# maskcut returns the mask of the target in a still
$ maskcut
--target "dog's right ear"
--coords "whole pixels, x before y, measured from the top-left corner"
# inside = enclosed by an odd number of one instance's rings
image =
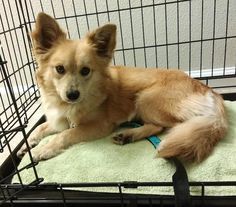
[[[90,44],[95,48],[98,55],[102,57],[107,57],[110,59],[112,56],[115,48],[116,42],[116,25],[112,24],[107,24],[103,26],[88,34],[87,37]]]
[[[61,40],[66,39],[66,35],[55,20],[50,16],[42,12],[38,14],[36,21],[35,30],[31,33],[32,36],[34,47],[35,56],[47,53],[49,49],[51,49],[57,42]]]

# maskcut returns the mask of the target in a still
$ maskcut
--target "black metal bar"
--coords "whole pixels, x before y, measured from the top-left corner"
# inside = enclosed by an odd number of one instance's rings
[[[178,50],[177,56],[178,64],[178,69],[180,69],[180,46],[179,48],[180,44],[179,46],[180,38],[180,25],[179,10],[179,1],[177,1],[177,19],[176,17],[177,21],[177,44],[178,42],[177,46]]]
[[[7,86],[10,94],[13,105],[17,116],[17,120],[18,120],[20,126],[23,126],[23,124],[21,120],[20,113],[19,115],[18,107],[16,103],[14,92],[12,88],[12,86],[5,70],[5,68],[3,64],[2,66],[2,70],[4,77],[6,81]],[[21,131],[26,144],[27,148],[30,149],[29,146],[26,136],[26,132],[25,131],[23,127]],[[35,167],[33,167],[33,169],[36,179],[38,179],[38,175]],[[31,162],[33,162],[33,160],[31,152],[29,150],[29,154]],[[1,55],[0,57],[0,61],[2,61]]]
[[[60,183],[60,184],[63,188],[74,187],[110,187],[120,187],[118,186],[124,187],[126,186],[127,188],[127,182],[102,182],[92,183],[87,182],[85,183]],[[173,183],[171,182],[139,182],[133,181],[135,186],[140,187],[144,187],[153,186],[160,187],[169,186],[173,186]],[[56,185],[58,188],[59,184],[55,183],[52,184],[48,183],[43,183],[38,187],[48,187],[52,186],[51,187]],[[132,183],[132,181],[128,181],[131,183]],[[14,188],[14,184],[12,187]],[[17,187],[16,185],[15,187]]]
[[[22,187],[21,188],[17,187],[19,188],[14,188],[17,190],[13,193],[11,195],[8,189],[12,189],[10,187],[10,185],[5,185],[5,187],[7,190],[9,196],[4,200],[0,204],[6,203],[9,199],[12,204],[12,200],[14,199],[15,201],[17,197],[16,197],[19,193],[24,191],[25,190],[30,186],[34,186],[34,188],[41,182],[44,180],[42,178],[38,178],[40,179],[36,179],[38,180],[34,182],[29,185],[22,185]],[[14,186],[17,184],[12,185]]]
[[[11,201],[10,202],[11,207],[15,206],[13,205],[13,201],[12,201],[14,197],[9,191],[8,186],[6,186],[6,190],[8,195],[7,200]]]
[[[98,13],[97,2],[98,1],[94,0],[94,2],[96,14],[97,25],[100,26],[99,18]]]
[[[35,16],[34,11],[33,13],[33,8],[32,1],[29,1],[32,14],[34,21],[36,19]]]
[[[165,0],[165,6],[164,4],[165,8],[165,31],[166,45],[165,43],[166,47],[165,45],[166,49],[166,66],[168,70],[169,68],[169,57],[168,42],[168,22],[167,7],[167,1]]]
[[[35,163],[31,163],[19,169],[18,170],[19,173],[24,170],[27,169],[31,168],[34,164],[35,166],[39,163],[37,162],[33,162]],[[7,176],[0,180],[0,183],[3,183],[17,173],[16,172],[14,169],[14,172],[11,173]],[[24,183],[20,184],[23,185],[23,184]]]
[[[111,21],[110,16],[110,12],[108,4],[108,0],[106,0],[106,10],[105,14],[107,14],[108,22],[110,22]],[[113,64],[116,65],[116,62],[115,55],[113,55]]]
[[[1,116],[3,113],[6,115],[7,118],[7,110],[10,109],[12,115],[14,113],[12,108],[12,104],[11,100],[10,93],[8,93],[7,88],[7,82],[3,82],[4,84],[4,86],[6,90],[6,94],[9,106],[7,107],[4,106],[5,109],[6,109],[6,111],[4,110],[5,111],[1,112]],[[1,69],[0,71],[3,77],[4,80],[4,73],[3,75],[4,71],[3,66],[2,64]],[[6,121],[9,123],[9,122],[8,118]],[[3,103],[3,99],[2,101],[3,105],[6,105]],[[1,56],[0,58],[1,60]],[[11,115],[10,117],[12,117]]]
[[[132,10],[130,9],[129,11],[131,24],[131,31],[132,43],[133,49],[135,44],[134,43],[134,34],[133,25]],[[133,51],[134,66],[136,67],[137,65],[136,57],[136,53],[135,48]],[[131,8],[131,0],[129,0],[129,7]]]
[[[118,184],[119,194],[120,195],[121,207],[124,207],[124,200],[121,186],[122,185]]]
[[[69,39],[71,37],[69,28],[67,18],[64,18],[66,25],[68,35]],[[62,7],[63,11],[64,17],[66,17],[66,14],[64,2],[65,1],[61,0]]]
[[[4,87],[6,91],[6,95],[8,104],[9,105],[11,106],[11,102],[10,95],[7,90],[7,87],[6,82],[3,82]],[[0,65],[1,67],[0,68],[0,72],[3,79],[4,79],[3,71],[2,66],[3,68],[4,63]],[[6,117],[8,116],[7,113],[7,111],[2,112],[4,113]],[[11,115],[13,112],[13,110],[10,106]],[[3,56],[4,55],[3,50],[3,48],[1,48],[2,52]],[[2,63],[3,61],[0,60]],[[4,102],[3,105],[5,105]],[[6,62],[5,60],[4,62]]]
[[[8,199],[6,198],[4,190],[2,188],[4,187],[0,186],[1,194],[2,195],[4,200]],[[1,205],[1,201],[0,203]]]
[[[152,203],[153,205],[152,199],[153,198],[148,198],[149,203],[149,207],[153,207],[153,206]]]
[[[153,1],[153,14],[154,28],[154,41],[155,45],[157,45],[157,31],[156,16],[156,8],[154,4],[154,0]],[[158,52],[157,47],[155,47],[155,57],[156,55],[155,63],[156,69],[158,66]]]
[[[0,131],[1,135],[0,133],[0,138],[4,137],[5,136],[10,133],[15,132],[21,131],[22,129],[27,127],[27,125],[22,125],[24,126],[20,126],[6,131],[3,129],[4,130]],[[2,127],[2,122],[1,125]],[[7,141],[6,142],[7,144]]]
[[[123,41],[124,38],[123,37],[122,24],[120,10],[119,0],[117,0],[118,14],[119,22],[119,26],[121,38],[121,43],[122,49],[124,48],[124,39]],[[126,64],[125,51],[123,49],[122,51],[123,56],[123,60],[125,66]]]
[[[54,7],[53,0],[50,1],[53,14],[53,16],[56,20],[57,19],[56,16],[55,10]]]
[[[33,60],[31,51],[32,45],[30,37],[30,31],[27,26],[26,23],[25,25],[25,34],[22,27],[21,31],[23,39],[23,42],[26,54],[27,61],[28,63],[32,61]],[[27,22],[26,18],[24,14],[24,10],[23,8],[22,1],[20,1],[15,0],[16,4],[17,12],[20,23],[21,24],[22,24]],[[33,77],[31,64],[29,64],[28,67],[30,75],[31,83],[34,83],[34,79]],[[23,68],[25,80],[26,80],[27,83],[28,78],[26,76],[25,68]],[[22,15],[23,20],[21,19],[20,10]],[[27,6],[25,3],[26,8],[24,9],[28,10]],[[34,91],[34,94],[36,94],[36,91]],[[31,61],[30,59],[31,56]],[[19,5],[18,4],[19,1]],[[26,39],[25,37],[26,35]],[[27,42],[26,40],[27,38]],[[28,48],[27,46],[28,44]],[[33,69],[35,69],[34,67]],[[29,19],[28,20],[29,22]],[[30,26],[31,28],[31,25]]]
[[[15,75],[15,74],[20,72],[20,70],[24,68],[24,67],[34,63],[36,61],[33,61],[29,62],[25,64],[24,64],[20,67],[16,69],[12,72],[9,74],[8,72],[8,76],[10,79],[10,77]],[[5,81],[4,76],[0,81],[0,83]]]
[[[88,32],[90,30],[88,17],[89,13],[88,15],[87,10],[85,0],[83,0],[84,7],[86,20],[87,24],[87,26]],[[84,16],[83,14],[82,16]],[[94,14],[95,14],[95,13],[94,12]],[[68,17],[67,16],[67,18],[68,18]]]
[[[21,185],[23,184],[19,171],[15,161],[13,157],[13,155],[10,144],[9,143],[7,140],[8,139],[4,136],[5,138],[5,140],[7,144],[8,149],[10,153],[11,160],[15,170],[15,173],[17,176]],[[1,129],[4,135],[4,133],[4,128],[3,128],[1,123],[0,122]],[[24,130],[23,128],[22,130]]]
[[[0,152],[1,154],[4,150],[4,148],[1,138],[0,139]],[[2,124],[0,127],[3,128]],[[0,122],[1,124],[1,120],[0,118]]]
[[[16,118],[17,118],[15,111],[9,118],[8,116],[8,120],[3,121],[2,124],[7,126],[10,130],[11,127],[15,127],[14,126],[17,122]],[[20,117],[22,118],[24,117],[25,119],[25,111],[30,109],[31,105],[32,107],[34,103],[35,105],[35,100],[34,102],[30,102],[27,106],[28,107],[24,107],[24,105],[20,106],[19,111]],[[25,121],[24,125],[27,124]],[[12,107],[13,107],[13,105],[9,106]],[[4,113],[6,113],[5,111]],[[2,112],[1,114],[3,114]]]
[[[25,0],[24,0],[26,11],[25,9],[26,15],[26,17],[25,17],[28,21],[29,22],[30,21],[30,17],[29,13],[30,9],[28,7],[27,2],[30,2]],[[29,31],[32,31],[32,26],[33,25],[29,24]],[[30,41],[29,43],[31,43]]]
[[[41,11],[45,12],[44,11],[42,0],[40,0],[40,3]]]
[[[23,112],[23,110],[24,104],[23,104],[19,106],[18,109],[19,113],[21,116],[22,117],[24,116],[20,114],[24,113]],[[27,109],[29,109],[31,105],[35,102],[33,102],[29,99],[24,102],[27,103]],[[13,106],[12,102],[8,107],[5,108],[6,110],[11,109],[12,105]],[[12,111],[12,114],[10,118],[13,117],[15,117],[13,116],[17,113]],[[17,103],[17,100],[21,98],[22,95],[23,97],[23,94],[22,94],[16,99],[15,100]],[[0,115],[1,115],[6,111],[4,111],[0,113]],[[31,94],[31,96],[34,96],[34,94]],[[33,99],[36,100],[38,99]],[[3,124],[5,123],[4,121]]]
[[[18,47],[19,48],[17,48],[19,52],[17,53],[20,55],[17,55],[16,56],[16,51],[15,47],[13,47],[14,55],[16,60],[17,66],[17,68],[19,68],[19,64],[17,56],[18,57],[19,56],[21,61],[21,64],[23,64],[23,60],[22,53],[21,54],[20,49],[18,35],[17,36],[16,31],[14,31],[15,33],[16,40]],[[22,86],[24,85],[23,83],[21,71],[19,69],[19,73],[20,81]],[[13,25],[15,28],[15,24],[13,20],[14,19],[13,14],[11,9],[10,12]],[[12,43],[14,42],[12,38],[11,33],[10,34]],[[25,94],[24,93],[24,97],[25,101],[27,99]],[[24,77],[26,77],[25,72],[23,69]],[[20,98],[21,106],[23,103],[21,99]],[[8,4],[10,8],[10,4],[9,0],[8,1]],[[28,83],[26,80],[26,84],[28,87]],[[15,73],[14,71],[13,73]],[[17,79],[16,80],[17,82]]]
[[[110,13],[114,13],[114,12],[116,13],[122,11],[129,11],[130,9],[133,10],[149,7],[154,5],[152,4],[146,4],[141,7],[142,6],[133,6],[132,8],[128,7],[127,8],[117,9],[109,10]],[[86,13],[86,16],[92,16],[98,14],[107,14],[107,11],[99,11],[98,13],[94,12],[88,13],[87,12],[86,10],[85,14],[81,14],[76,16],[77,17],[84,17]],[[155,3],[154,6],[160,6],[172,4],[176,4],[177,2],[176,0],[174,1],[169,1],[165,3]],[[75,18],[75,16],[73,15],[69,15],[67,16],[66,17],[67,19],[71,18]],[[179,2],[188,2],[192,0],[190,0],[179,0]],[[65,17],[57,17],[57,19],[64,19]],[[25,24],[32,23],[33,23],[33,22],[29,22]],[[43,8],[42,9],[43,11]]]
[[[180,45],[185,44],[197,43],[202,41],[205,42],[209,41],[213,41],[213,39],[214,38],[206,38],[208,39],[198,40],[184,41],[177,43],[179,42],[172,43],[168,43],[168,46]],[[157,45],[146,45],[146,48],[163,47],[167,46],[165,45],[167,44],[159,44]],[[139,49],[143,49],[143,47],[135,47],[133,48],[124,48],[123,50],[128,50]],[[225,38],[225,37],[217,37],[219,38],[215,38],[214,40],[224,40]],[[236,36],[230,36],[226,37],[227,39],[231,39],[236,38]],[[118,49],[115,51],[123,51],[121,50],[123,49]]]
[[[143,8],[142,0],[140,1],[141,3],[141,15],[142,29],[143,44],[144,58],[144,64],[146,69],[147,65],[147,58],[146,49],[146,45],[145,41],[146,43],[145,32],[145,28],[144,24],[145,25],[144,21],[144,17]]]
[[[228,29],[229,15],[229,0],[227,0],[227,4],[226,19],[226,24],[225,33],[225,37],[229,36],[228,35]],[[225,71],[227,58],[227,45],[228,41],[227,43],[227,38],[225,38],[225,42],[224,55],[224,62],[223,69],[224,67],[223,75],[225,75]]]
[[[202,3],[201,8],[202,6],[201,15],[201,36],[200,51],[200,78],[202,75],[202,71],[203,65],[202,67],[203,62],[202,64],[203,60],[203,38],[204,30],[203,32],[204,28],[203,26],[204,20],[203,22],[204,18],[204,1],[202,0],[201,5]]]
[[[205,76],[201,77],[195,77],[195,79],[202,80],[211,80],[216,79],[231,78],[235,78],[235,74],[230,74],[228,75],[223,75],[213,76],[209,76],[203,77]]]
[[[15,66],[14,67],[13,59],[11,55],[10,43],[9,42],[7,37],[5,33],[4,32],[4,36],[6,43],[7,50],[9,59],[10,59],[9,63],[10,63],[12,70],[14,70]],[[10,26],[10,25],[5,5],[4,0],[3,2],[3,9],[6,19],[6,23],[8,26],[8,30]],[[2,27],[3,31],[5,31],[5,27],[3,21],[2,16],[0,16],[0,20]],[[19,87],[17,84],[16,86],[17,90],[20,95],[20,93]],[[13,42],[12,36],[11,32],[9,33],[11,41]],[[17,83],[17,80],[15,75],[14,73],[14,78]],[[7,70],[7,75],[9,75],[9,70]],[[18,65],[18,60],[16,57],[16,61]],[[15,48],[13,49],[14,51],[15,53]],[[8,67],[6,64],[5,67]],[[2,57],[1,60],[2,62]],[[4,53],[3,54],[4,56]]]
[[[62,197],[63,205],[64,207],[68,206],[66,204],[66,201],[64,191],[61,185],[59,185],[59,189]]]
[[[102,182],[94,183],[90,182],[84,183],[78,183],[74,182],[76,183],[59,183],[61,184],[55,183],[42,183],[36,187],[39,188],[43,188],[41,189],[47,188],[51,188],[56,189],[54,188],[59,188],[59,185],[63,186],[61,187],[64,188],[73,188],[93,187],[97,187],[101,188],[106,187],[114,187],[116,188],[120,186],[123,187],[127,185],[125,182]],[[197,186],[201,187],[203,184],[205,187],[223,186],[236,186],[236,181],[203,181],[199,182],[189,182],[189,186]],[[139,187],[172,187],[174,183],[170,182],[135,182],[138,188]],[[17,184],[9,184],[8,186],[13,189],[17,189],[22,185]],[[35,186],[33,185],[23,185],[24,186],[28,186],[28,188],[35,188]]]
[[[108,5],[108,0],[106,0],[106,12],[108,19],[109,23],[110,21],[110,11]]]
[[[201,186],[201,205],[204,206],[204,204],[205,198],[204,200],[205,194],[205,187],[203,183]]]
[[[76,24],[77,28],[77,32],[80,39],[81,37],[79,26],[78,19],[77,16],[76,18],[77,14],[76,12],[74,0],[72,0],[73,9],[75,16]]]
[[[5,178],[5,177],[9,176],[9,174],[13,173],[15,169],[13,167],[10,163],[11,162],[11,158],[9,155],[3,162],[1,166],[0,171],[1,178]],[[36,123],[29,131],[27,134],[27,138],[37,126],[45,122],[46,120],[45,116],[42,116]],[[17,162],[18,165],[20,161],[20,159],[16,157],[16,154],[18,151],[22,146],[25,142],[23,139],[16,147],[13,152],[14,158]],[[33,185],[35,186],[42,182],[43,180],[43,178],[38,178],[40,179],[37,179],[31,183],[30,182],[29,186]],[[26,166],[25,165],[26,169],[27,169],[31,167],[34,167],[32,166],[37,164],[34,162]],[[9,183],[12,177],[12,176],[8,178],[10,179],[5,180],[4,183]],[[14,188],[17,189],[20,187],[18,185],[18,188]],[[15,185],[17,184],[13,184],[13,186]]]
[[[160,206],[163,207],[164,203],[164,201],[162,200],[164,200],[163,196],[160,196]]]
[[[5,119],[8,124],[9,124],[9,119],[8,121],[9,118],[7,112],[6,114],[7,110],[4,103],[1,93],[0,92],[0,97],[2,108],[3,106],[3,110],[0,114],[0,118],[4,113],[6,119]]]
[[[15,27],[11,29],[4,30],[3,32],[0,32],[0,36],[1,35],[8,33],[9,33],[18,29],[20,29],[24,26],[22,25]]]
[[[191,70],[192,72],[191,65],[191,57],[192,59],[191,54],[192,49],[191,45],[193,42],[191,37],[192,35],[192,26],[191,22],[192,24],[191,18],[192,20],[192,9],[191,2],[193,1],[189,1],[189,75],[191,75]],[[199,41],[202,42],[202,40]]]
[[[216,0],[214,0],[214,9],[213,24],[213,35],[212,50],[212,67],[211,76],[215,75],[214,74],[214,62],[215,48],[215,37],[216,33],[215,35],[216,31],[215,33],[216,23]]]
[[[211,88],[218,89],[231,88],[236,88],[236,85],[230,85],[228,86],[214,86]]]
[[[21,118],[26,116],[24,116],[25,109],[29,110],[28,109],[32,106],[33,106],[33,105],[37,99],[35,99],[33,103],[32,100],[30,103],[30,100],[28,104],[27,102],[27,107],[24,106],[24,104],[20,106],[19,106],[18,110],[19,108],[19,113]],[[10,127],[16,117],[15,114],[16,116],[16,112],[13,112],[11,116],[9,117],[9,121],[11,121],[11,122],[8,126]],[[10,105],[10,106],[6,108],[7,110],[13,106],[13,104]],[[9,123],[8,121],[4,121],[3,124],[4,125],[5,123]],[[32,94],[31,96],[33,96]],[[1,114],[3,114],[2,112]],[[11,119],[13,120],[10,120]]]

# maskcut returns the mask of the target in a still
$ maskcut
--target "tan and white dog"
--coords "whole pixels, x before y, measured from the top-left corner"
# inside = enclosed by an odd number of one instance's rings
[[[44,13],[39,13],[36,22],[36,27],[32,34],[34,46],[33,50],[38,64],[37,79],[41,93],[43,106],[45,110],[47,121],[38,127],[30,136],[28,141],[31,148],[39,143],[42,138],[51,134],[57,134],[55,138],[39,149],[32,151],[34,160],[45,160],[57,155],[70,146],[76,143],[101,138],[112,133],[121,123],[135,119],[142,120],[143,126],[138,128],[126,129],[114,135],[114,142],[121,145],[143,139],[148,136],[160,133],[165,129],[170,130],[158,148],[158,155],[165,158],[176,156],[187,160],[200,162],[210,154],[217,142],[225,136],[227,129],[227,122],[223,100],[220,96],[211,89],[200,82],[191,78],[183,72],[176,70],[146,69],[110,65],[116,43],[116,26],[112,24],[105,25],[87,34],[82,40],[67,40],[66,35],[53,18]],[[17,155],[21,156],[27,151],[24,144]]]

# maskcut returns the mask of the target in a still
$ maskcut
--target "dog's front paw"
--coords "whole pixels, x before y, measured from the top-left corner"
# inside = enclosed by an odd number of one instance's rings
[[[28,148],[26,144],[23,144],[19,151],[17,153],[17,157],[22,158],[27,152],[28,151],[33,148],[37,145],[39,141],[33,137],[29,137],[28,141],[27,139],[28,143]]]
[[[36,161],[48,160],[49,159],[56,156],[58,153],[59,155],[59,152],[49,148],[45,146],[43,146],[41,147],[32,149],[31,153],[32,153],[33,160]]]
[[[116,144],[120,145],[124,145],[130,143],[134,142],[133,141],[133,137],[128,135],[125,135],[125,133],[120,133],[114,136],[113,137],[113,142]]]

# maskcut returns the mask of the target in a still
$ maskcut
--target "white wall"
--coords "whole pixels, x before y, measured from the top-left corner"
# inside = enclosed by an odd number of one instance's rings
[[[179,41],[183,43],[179,47],[180,68],[187,70],[191,67],[192,69],[207,68],[212,68],[212,63],[213,41],[196,42],[191,44],[185,42],[190,42],[190,31],[189,27],[190,21],[190,3],[191,5],[191,41],[199,41],[201,38],[206,40],[213,38],[214,0],[194,0],[176,3],[175,0],[167,0],[167,6],[163,5],[158,5],[164,3],[164,0],[146,0],[141,2],[143,6],[151,5],[140,9],[141,1],[137,0],[130,1],[126,0],[120,0],[118,5],[115,0],[108,0],[108,6],[110,21],[118,25],[118,38],[117,49],[147,46],[151,46],[151,48],[145,50],[147,62],[147,66],[152,67],[158,66],[161,67],[167,67],[167,58],[169,63],[169,67],[178,68],[178,45],[168,46],[168,57],[166,51],[166,46],[158,47],[156,56],[155,45],[165,45],[168,40],[169,45],[178,43],[177,34],[177,7],[179,7]],[[226,36],[227,0],[216,0],[215,27],[215,38],[221,38]],[[135,63],[133,55],[136,54],[136,64],[139,66],[145,66],[145,57],[143,49],[138,49],[134,51],[128,50],[125,53],[125,61],[124,63],[123,52],[117,52],[115,56],[116,64],[121,64],[134,65]],[[87,21],[85,16],[77,18],[81,35],[84,35],[88,29],[95,29],[98,25],[98,21],[100,25],[108,22],[108,13],[102,13],[97,16],[93,15],[88,15],[89,28],[87,26]],[[214,59],[213,68],[222,68],[224,63],[225,39],[214,41]],[[71,16],[75,15],[73,4],[71,0],[64,1],[65,14],[60,0],[53,0],[55,17]],[[236,0],[229,0],[228,31],[228,36],[236,36]],[[227,39],[226,67],[234,67],[236,54],[236,39]],[[99,12],[107,12],[106,0],[96,0],[98,1],[86,0],[86,10],[88,14]],[[75,17],[67,20],[70,36],[72,38],[78,38],[77,26]],[[81,15],[85,14],[84,0],[74,0],[76,14]],[[53,14],[52,7],[50,1],[44,1],[43,9],[46,13]],[[33,2],[33,9],[35,14],[42,10],[38,0]],[[134,46],[132,40],[132,35],[130,14],[132,16],[133,26]],[[132,10],[125,10],[118,12],[116,8],[125,9],[129,8],[129,2],[133,8]],[[60,22],[66,30],[67,29],[65,20],[61,20]],[[167,17],[167,33],[168,39],[166,39],[166,26],[165,13]],[[202,51],[202,66],[200,66],[201,58],[201,49]],[[155,26],[157,42],[155,42],[155,33],[154,28]],[[121,39],[121,28],[122,30],[123,43]],[[153,10],[153,3],[157,5]],[[188,63],[191,57],[191,65]],[[158,63],[156,63],[156,57],[157,55]],[[95,5],[95,1],[97,6],[97,11]],[[203,16],[202,13],[202,5],[203,7]]]
[[[165,0],[146,0],[141,2],[140,0],[122,0],[118,1],[112,0],[73,0],[54,0],[52,1],[46,0],[40,1],[27,1],[29,15],[31,20],[34,21],[34,16],[43,9],[46,12],[59,18],[66,16],[72,18],[67,18],[67,26],[65,19],[58,20],[64,29],[69,31],[70,37],[74,39],[78,38],[79,34],[83,36],[87,31],[95,28],[98,26],[108,22],[107,4],[108,7],[110,22],[117,24],[118,28],[117,49],[127,48],[141,48],[145,45],[151,48],[142,49],[119,51],[115,55],[115,63],[118,64],[145,66],[145,57],[146,59],[146,65],[150,67],[167,67],[167,59],[169,68],[177,68],[178,66],[184,70],[204,68],[216,68],[229,67],[235,67],[236,47],[236,38],[230,38],[227,40],[226,55],[226,60],[224,64],[224,55],[226,39],[220,39],[213,41],[208,39],[213,39],[214,0],[193,0],[176,3],[176,0],[166,0],[167,6],[164,5]],[[226,36],[227,0],[216,0],[215,27],[215,38],[221,38]],[[228,26],[227,37],[236,36],[236,0],[229,0],[229,5]],[[183,44],[175,45],[178,41],[177,24],[177,7],[179,7],[179,41]],[[11,4],[13,14],[16,25],[20,25],[17,19],[15,4]],[[158,47],[155,50],[155,45],[165,45],[167,42],[174,45],[168,47],[168,56],[166,46]],[[191,38],[189,28],[190,20],[190,3],[191,5]],[[199,41],[201,38],[207,40],[202,43],[198,42],[188,43],[190,41]],[[166,26],[165,13],[167,17],[167,34],[165,24]],[[214,63],[212,63],[212,55],[214,49]],[[84,17],[85,10],[90,15]],[[132,10],[128,10],[130,3],[133,8]],[[12,21],[10,21],[10,28],[13,27]],[[76,14],[80,17],[76,18],[72,17]],[[22,43],[21,35],[17,35]],[[148,7],[140,8],[141,4]],[[125,10],[118,12],[117,8]],[[131,14],[133,23],[131,26],[131,20],[130,16]],[[3,39],[2,46],[6,47]],[[0,6],[2,16],[3,7]],[[79,26],[79,33],[77,28],[77,21]],[[178,61],[178,48],[179,50],[179,64]],[[133,32],[134,42],[132,40],[132,32]],[[86,24],[88,19],[89,28]],[[136,64],[135,62],[134,53],[136,56]],[[7,17],[11,20],[9,13]],[[100,15],[95,15],[98,11]],[[123,34],[121,39],[121,29]],[[7,8],[8,13],[11,10]],[[203,16],[202,13],[202,5],[203,7]],[[20,49],[24,51],[24,47]],[[40,2],[43,2],[42,7]],[[125,60],[122,56],[125,55]],[[156,5],[154,8],[153,3]],[[85,1],[86,7],[84,6]]]

